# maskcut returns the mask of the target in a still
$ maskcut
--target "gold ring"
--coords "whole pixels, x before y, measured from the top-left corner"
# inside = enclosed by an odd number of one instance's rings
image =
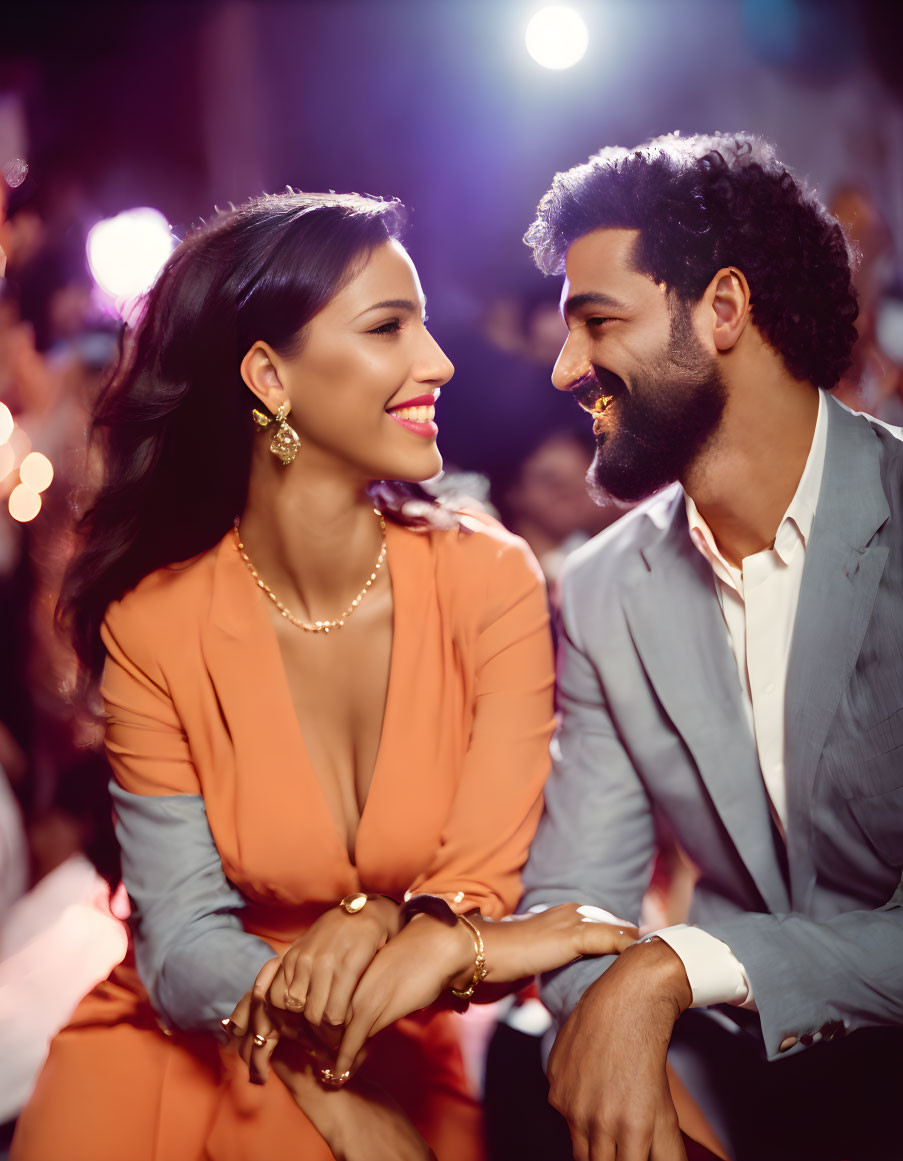
[[[345,896],[339,903],[340,908],[350,915],[357,914],[364,908],[368,901],[368,894],[361,892],[357,892]]]
[[[325,1067],[320,1070],[320,1077],[323,1084],[329,1087],[341,1087],[350,1077],[350,1070],[337,1075],[330,1067]]]
[[[266,1037],[258,1033],[254,1035],[253,1039],[253,1043],[258,1047],[262,1047],[266,1045],[267,1041]]]

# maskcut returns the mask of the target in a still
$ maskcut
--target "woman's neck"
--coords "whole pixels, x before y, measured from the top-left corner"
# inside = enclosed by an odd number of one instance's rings
[[[272,458],[272,464],[256,456],[252,468],[248,499],[240,520],[241,536],[246,551],[263,580],[295,615],[307,620],[334,619],[361,588],[373,568],[381,547],[382,533],[366,488],[367,481],[341,470],[325,471],[298,461],[284,468]]]

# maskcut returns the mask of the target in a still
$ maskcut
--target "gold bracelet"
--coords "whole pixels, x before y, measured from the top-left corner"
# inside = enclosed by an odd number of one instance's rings
[[[392,903],[397,907],[398,905],[397,901],[388,896],[377,893],[356,892],[345,896],[337,905],[347,914],[352,915],[360,913],[369,901],[382,898]]]
[[[464,989],[450,988],[453,995],[460,1000],[470,1001],[478,984],[484,979],[488,971],[485,958],[485,949],[481,933],[475,924],[466,915],[458,915],[458,920],[466,925],[470,932],[474,943],[475,959],[472,977],[468,986]]]

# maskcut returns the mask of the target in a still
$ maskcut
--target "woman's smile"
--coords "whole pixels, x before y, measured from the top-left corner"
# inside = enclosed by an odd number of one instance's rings
[[[435,404],[439,397],[441,391],[437,388],[434,392],[410,398],[397,405],[386,409],[386,413],[400,425],[424,438],[435,438],[439,429],[435,421]]]

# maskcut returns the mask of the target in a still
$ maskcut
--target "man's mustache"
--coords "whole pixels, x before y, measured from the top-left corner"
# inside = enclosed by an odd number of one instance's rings
[[[627,386],[623,379],[612,372],[596,364],[592,364],[592,372],[570,389],[570,393],[580,405],[588,410],[592,410],[599,397],[603,395],[615,396],[627,392]]]

